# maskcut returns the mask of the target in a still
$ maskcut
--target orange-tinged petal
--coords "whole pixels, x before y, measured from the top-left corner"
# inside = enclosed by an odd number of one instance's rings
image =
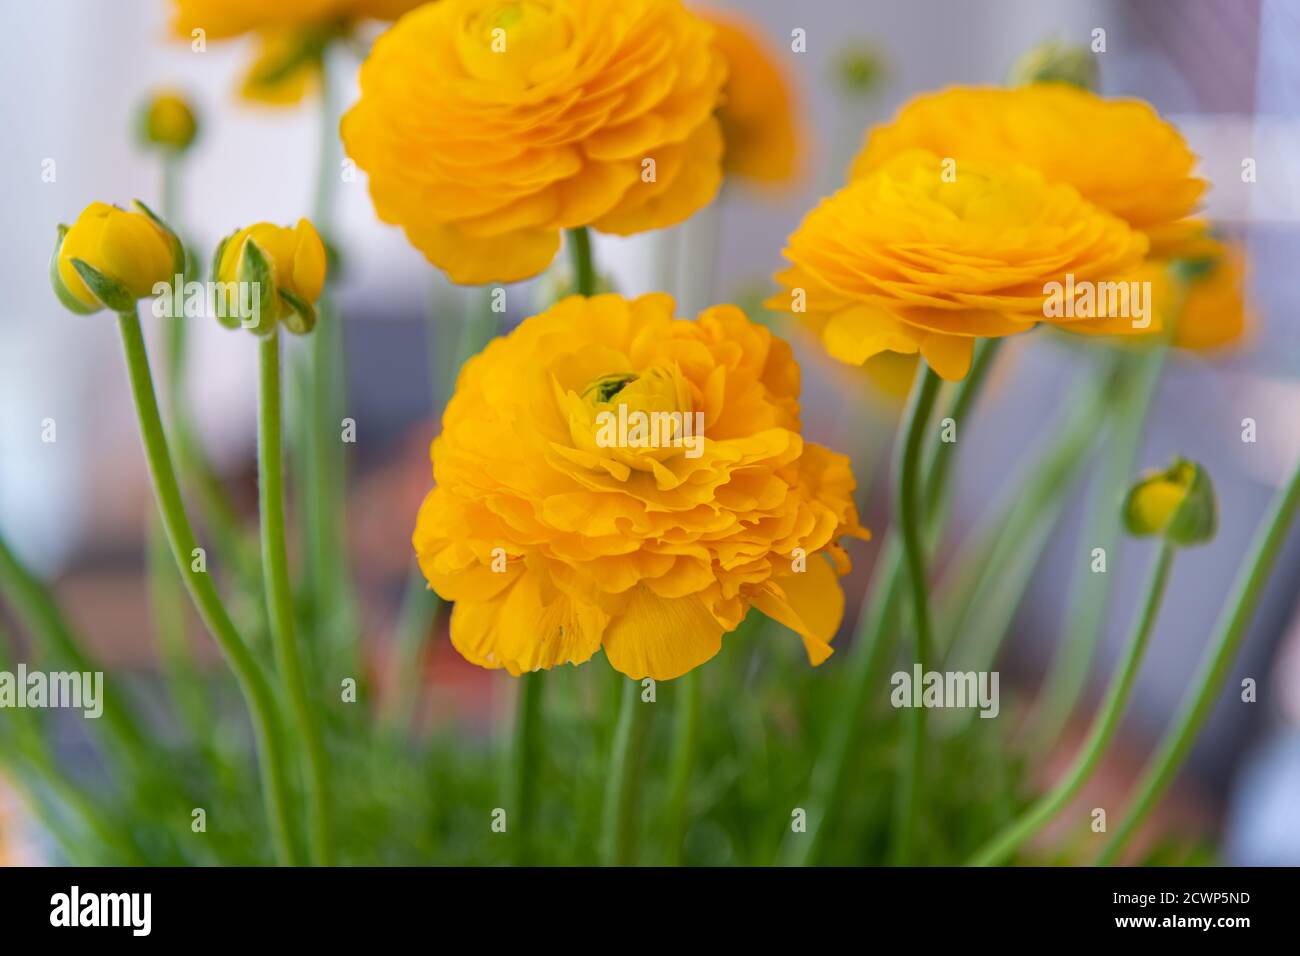
[[[836,573],[831,564],[817,555],[807,558],[804,572],[789,574],[773,579],[755,596],[754,605],[765,614],[800,634],[812,665],[820,665],[832,652],[831,643],[843,618],[845,598]]]
[[[658,680],[669,680],[680,676],[715,656],[721,648],[722,626],[698,596],[663,598],[640,586],[633,591],[620,613],[611,621],[604,638],[604,649],[611,666],[633,680],[649,677]]]

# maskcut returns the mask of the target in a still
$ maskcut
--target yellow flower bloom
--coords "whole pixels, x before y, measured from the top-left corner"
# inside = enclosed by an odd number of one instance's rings
[[[402,226],[411,242],[457,283],[523,280],[544,270],[558,250],[561,230],[589,225],[621,236],[678,223],[711,200],[720,184],[723,141],[714,115],[727,68],[712,43],[712,29],[675,0],[440,0],[408,14],[378,40],[360,72],[361,98],[343,118],[342,135],[347,152],[370,175],[370,192],[380,219]]]
[[[728,73],[719,115],[725,144],[724,167],[727,172],[762,182],[779,183],[790,179],[796,174],[799,149],[789,78],[774,54],[752,25],[732,15],[702,10],[699,14],[715,28],[714,44],[726,60]]]
[[[1216,254],[1175,267],[1183,272],[1186,284],[1182,291],[1181,304],[1174,327],[1172,344],[1176,347],[1197,351],[1213,350],[1237,343],[1244,337],[1251,322],[1251,313],[1246,296],[1247,268],[1244,251],[1237,243],[1219,246]]]
[[[420,509],[413,542],[422,570],[437,593],[455,603],[450,627],[453,644],[470,662],[516,674],[587,660],[602,647],[612,667],[632,678],[674,679],[712,657],[753,606],[799,633],[814,665],[827,658],[845,603],[837,577],[849,570],[841,536],[867,536],[856,519],[848,459],[802,439],[798,414],[799,371],[788,345],[729,305],[707,308],[696,321],[674,321],[672,297],[654,293],[631,301],[617,295],[567,298],[493,343],[464,366],[431,452],[436,485]]]
[[[242,282],[259,282],[262,314],[258,323],[248,326],[256,332],[263,333],[274,329],[276,320],[283,321],[290,331],[301,334],[310,331],[315,323],[314,303],[319,299],[327,273],[327,256],[322,240],[313,225],[307,219],[300,219],[295,227],[283,227],[264,222],[240,229],[222,241],[214,255],[213,280],[227,285]],[[230,309],[223,310],[218,306],[218,318],[231,327],[240,325],[240,316]]]
[[[71,227],[62,227],[51,270],[55,290],[64,305],[77,312],[88,313],[107,307],[119,312],[128,311],[136,300],[151,296],[157,283],[172,281],[175,274],[184,272],[184,251],[174,234],[142,205],[136,202],[136,211],[126,211],[102,202],[94,202],[86,207]]]
[[[788,290],[767,302],[770,307],[803,314],[833,357],[858,365],[880,352],[920,353],[942,378],[953,380],[966,376],[976,338],[1008,336],[1047,321],[1072,331],[1105,334],[1157,331],[1158,321],[1136,329],[1131,318],[1053,318],[1045,315],[1046,286],[1072,275],[1077,281],[1094,281],[1136,269],[1148,249],[1145,236],[1085,200],[1069,185],[1046,182],[1037,171],[1021,166],[993,166],[963,159],[950,168],[932,154],[916,151],[901,155],[824,201],[805,218],[784,251],[793,266],[775,277]]]
[[[1037,170],[1049,181],[1069,184],[1096,205],[1149,234],[1154,255],[1174,255],[1182,251],[1179,245],[1203,227],[1184,220],[1193,212],[1207,184],[1191,175],[1196,159],[1177,130],[1141,100],[1107,99],[1065,83],[1037,83],[1015,89],[956,87],[917,97],[904,106],[894,120],[871,131],[851,170],[854,178],[864,176],[901,152],[919,148],[947,157],[999,165],[1021,164]]]
[[[147,143],[180,152],[188,148],[195,139],[197,132],[197,121],[187,99],[179,92],[161,91],[151,97],[145,107],[142,126],[144,138]]]

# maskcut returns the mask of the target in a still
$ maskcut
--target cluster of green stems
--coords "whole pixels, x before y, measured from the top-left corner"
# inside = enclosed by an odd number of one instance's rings
[[[283,864],[336,862],[335,824],[318,681],[306,659],[287,556],[283,359],[279,329],[258,342],[258,453],[260,553],[241,535],[232,505],[197,441],[184,398],[186,328],[180,319],[165,326],[163,368],[169,428],[165,428],[139,318],[126,312],[117,318],[141,437],[159,509],[148,538],[151,588],[170,683],[193,734],[201,740],[213,720],[191,657],[176,588],[181,585],[236,676],[253,729],[274,859]],[[1084,519],[1089,541],[1112,546],[1119,532],[1113,502],[1129,477],[1166,350],[1162,347],[1139,359],[1116,357],[1086,392],[1089,399],[1031,471],[995,538],[970,549],[971,580],[960,596],[958,617],[935,615],[928,561],[942,535],[956,446],[940,439],[933,422],[943,383],[922,360],[900,425],[894,453],[894,527],[884,536],[872,585],[859,613],[837,723],[817,756],[807,798],[808,832],[788,834],[779,854],[782,863],[811,865],[823,858],[838,806],[844,801],[866,714],[900,632],[911,631],[910,653],[923,672],[952,651],[954,624],[992,592],[999,612],[979,620],[991,638],[977,656],[990,666],[1040,545],[1070,482],[1086,462],[1100,414],[1114,433]],[[357,650],[343,520],[345,493],[343,452],[333,436],[344,398],[342,327],[337,314],[323,301],[320,322],[299,365],[291,450],[304,479],[305,603],[326,650]],[[1113,863],[1170,784],[1217,697],[1300,505],[1299,466],[1266,514],[1181,708],[1143,771],[1130,806],[1097,862]],[[1159,546],[1137,616],[1087,737],[1064,776],[968,859],[973,866],[1006,863],[1072,801],[1104,757],[1126,708],[1170,578],[1175,548]],[[622,679],[607,776],[599,857],[610,866],[636,863],[640,775],[651,710],[641,699],[641,683]],[[1098,644],[1109,576],[1086,574],[1070,602],[1067,632],[1036,705],[1031,749],[1042,752],[1073,713]],[[521,676],[504,786],[516,863],[532,863],[538,820],[538,783],[544,756],[544,671]],[[925,707],[909,707],[894,789],[891,859],[903,865],[922,860],[928,733]],[[0,589],[53,658],[76,670],[94,669],[50,594],[0,538]],[[689,795],[703,705],[700,674],[693,671],[673,683],[676,708],[668,786],[668,860],[680,863],[690,815]],[[243,585],[255,584],[263,603],[252,620],[238,625],[204,565],[177,471],[196,492],[204,526]],[[127,861],[145,859],[140,848],[105,824],[48,757],[18,734],[17,746],[0,746],[0,759],[27,761]],[[438,603],[416,569],[399,625],[399,672],[407,682]],[[335,97],[328,67],[323,72],[321,163],[315,205],[316,226],[328,236],[333,192]],[[105,702],[105,743],[129,765],[150,760],[149,743],[131,712],[111,695]],[[978,344],[970,373],[955,390],[944,412],[963,427],[998,355],[996,340]],[[597,275],[586,228],[567,234],[576,293],[594,295]],[[163,216],[176,220],[178,157],[168,157],[163,165]],[[273,671],[255,654],[249,631],[266,628],[275,651]],[[297,832],[296,779],[308,798],[307,834]],[[1021,581],[985,581],[989,568],[1020,567]],[[475,326],[466,323],[456,362],[475,350]],[[399,686],[397,715],[409,721],[412,688]]]

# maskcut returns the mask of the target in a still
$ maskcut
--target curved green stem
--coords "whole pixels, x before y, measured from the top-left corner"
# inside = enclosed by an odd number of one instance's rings
[[[278,329],[259,342],[258,452],[260,521],[264,585],[278,670],[287,688],[298,731],[306,752],[311,810],[312,860],[319,865],[333,864],[333,837],[328,782],[328,759],[320,724],[306,680],[295,629],[294,610],[288,567],[284,507],[280,350],[280,335]]]
[[[846,786],[851,755],[856,751],[863,727],[862,717],[888,643],[885,636],[892,631],[897,619],[902,590],[902,549],[896,530],[891,528],[884,537],[871,584],[859,609],[854,639],[850,647],[843,703],[824,750],[814,767],[808,801],[808,831],[803,834],[787,833],[781,855],[782,862],[791,865],[816,865],[825,846],[826,822],[831,809],[840,804]],[[938,431],[932,435],[926,459],[924,506],[927,522],[927,547],[933,547],[942,532],[944,507],[957,443],[944,442]],[[970,371],[960,384],[946,414],[962,427],[982,390],[999,348],[1000,340],[994,339],[978,343]]]
[[[1044,441],[1027,463],[1023,477],[1008,482],[1013,491],[1006,505],[961,545],[940,588],[940,625],[950,644],[939,649],[954,670],[985,670],[993,666],[1016,612],[1061,513],[1099,438],[1100,424],[1108,420],[1116,391],[1114,361],[1106,360],[1099,369],[1090,369],[1073,389]],[[951,713],[953,720],[973,719],[970,711]]]
[[[1300,464],[1298,462],[1285,487],[1279,491],[1256,533],[1249,555],[1242,565],[1199,671],[1181,708],[1157,750],[1148,763],[1126,815],[1098,860],[1098,866],[1111,864],[1162,795],[1181,766],[1216,700],[1274,567],[1283,544],[1300,508]]]
[[[175,316],[162,321],[163,351],[162,372],[164,399],[170,430],[169,437],[176,455],[176,464],[187,485],[196,492],[201,524],[213,537],[219,550],[232,564],[246,589],[256,594],[259,584],[256,550],[250,539],[242,533],[236,509],[204,451],[195,430],[183,383],[188,354],[188,318]],[[180,229],[179,186],[182,157],[169,154],[162,159],[161,216],[174,228]]]
[[[625,866],[635,864],[637,856],[637,805],[640,789],[641,758],[648,725],[650,705],[640,701],[640,681],[625,679],[609,768],[605,798],[601,847],[604,865]]]
[[[347,454],[339,430],[346,412],[347,390],[344,331],[341,314],[334,306],[332,282],[328,280],[317,307],[318,324],[307,342],[301,372],[306,396],[295,417],[293,449],[303,458],[300,470],[304,485],[305,570],[317,642],[306,650],[315,652],[317,660],[341,661],[361,682],[364,669],[360,663],[355,590],[349,561],[345,520],[347,504]],[[337,72],[331,68],[328,44],[322,54],[317,177],[313,205],[313,222],[329,249],[334,248],[334,215],[341,146],[338,133],[339,86]]]
[[[1118,385],[1122,395],[1110,415],[1112,433],[1104,446],[1102,467],[1089,490],[1085,506],[1083,567],[1076,573],[1065,612],[1066,629],[1043,682],[1027,725],[1032,728],[1031,752],[1042,753],[1055,742],[1074,709],[1086,683],[1102,631],[1113,575],[1093,573],[1090,568],[1092,549],[1100,547],[1108,554],[1115,554],[1120,536],[1120,522],[1116,507],[1134,474],[1134,464],[1144,431],[1147,417],[1164,365],[1168,347],[1159,347],[1137,358],[1137,369],[1127,369]]]
[[[144,449],[169,544],[188,591],[206,627],[217,642],[234,671],[250,712],[263,774],[263,790],[276,856],[281,863],[293,864],[296,859],[289,814],[290,793],[286,768],[284,739],[271,689],[263,670],[235,628],[207,571],[194,570],[193,555],[198,545],[184,507],[163,428],[140,324],[135,313],[124,313],[118,316],[124,353]]]
[[[543,670],[522,675],[518,680],[514,734],[509,765],[508,794],[510,818],[516,835],[515,850],[515,863],[523,866],[532,862],[532,850],[535,843],[536,809],[541,752],[540,732],[546,674]]]
[[[941,432],[934,432],[925,457],[924,519],[926,523],[928,548],[934,546],[942,530],[942,516],[947,496],[951,468],[955,458],[956,442],[943,441]],[[960,382],[951,403],[945,410],[945,417],[952,418],[955,424],[964,431],[966,427],[965,419],[982,390],[1001,346],[1001,339],[984,339],[976,344],[971,367],[965,379]]]
[[[1013,853],[1064,808],[1089,778],[1115,734],[1128,701],[1164,595],[1175,551],[1175,547],[1165,541],[1161,546],[1152,568],[1142,608],[1121,661],[1117,665],[1104,701],[1081,751],[1065,776],[1057,785],[971,858],[968,866],[996,866]]]
[[[940,386],[940,379],[922,359],[904,417],[896,461],[897,475],[895,496],[896,520],[901,535],[903,559],[910,585],[916,661],[924,674],[928,666],[932,645],[922,506],[922,489],[920,479],[921,452],[929,420]],[[922,767],[925,743],[925,709],[913,706],[908,713],[907,753],[897,792],[894,856],[897,863],[906,864],[912,860],[916,820],[921,802]]]

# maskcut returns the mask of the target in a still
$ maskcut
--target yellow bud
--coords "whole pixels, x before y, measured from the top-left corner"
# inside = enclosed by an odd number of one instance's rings
[[[195,139],[198,127],[195,115],[186,99],[180,93],[165,91],[154,95],[145,105],[142,128],[143,137],[146,143],[179,152],[188,148]]]
[[[1139,536],[1160,535],[1179,546],[1199,544],[1211,539],[1217,529],[1217,511],[1215,495],[1209,477],[1202,467],[1184,459],[1177,459],[1167,470],[1147,472],[1129,492],[1123,507],[1124,525],[1130,533]]]
[[[165,225],[137,202],[137,211],[128,211],[96,201],[86,207],[73,225],[63,232],[56,252],[52,278],[63,303],[80,311],[96,311],[105,306],[124,312],[136,300],[152,295],[156,283],[172,281],[174,274],[184,272],[184,253],[180,243]]]
[[[1100,85],[1096,59],[1087,47],[1072,45],[1053,40],[1048,40],[1022,54],[1012,66],[1008,76],[1008,86],[1020,86],[1040,82],[1058,82],[1071,84],[1087,90],[1096,91]]]
[[[213,276],[216,281],[225,284],[253,281],[270,284],[270,288],[258,290],[272,305],[272,320],[282,320],[291,331],[299,333],[310,331],[315,321],[314,304],[320,297],[327,271],[327,258],[324,245],[314,226],[304,218],[293,227],[284,227],[264,222],[240,229],[221,243],[214,258]],[[261,324],[259,331],[270,331],[274,321]],[[249,245],[255,245],[261,256],[250,256]]]

